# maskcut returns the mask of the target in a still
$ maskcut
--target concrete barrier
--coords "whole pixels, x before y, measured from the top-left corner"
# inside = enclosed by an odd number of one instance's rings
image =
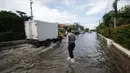
[[[100,34],[97,35],[99,35],[101,39],[105,39],[107,42],[108,47],[109,46],[113,45],[113,46],[117,48],[115,49],[117,49],[127,56],[128,57],[130,58],[130,51],[126,48],[125,48],[112,40],[107,38]]]

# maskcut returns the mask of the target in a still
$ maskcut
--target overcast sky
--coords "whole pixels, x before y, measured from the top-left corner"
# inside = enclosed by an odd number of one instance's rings
[[[50,22],[56,22],[65,23],[69,23],[80,22],[80,24],[84,26],[92,29],[95,26],[97,26],[99,21],[102,17],[104,15],[107,4],[108,1],[108,7],[106,11],[107,12],[113,9],[112,6],[112,4],[114,0],[83,0],[33,0],[33,11],[34,19]],[[30,8],[29,6],[30,0],[0,0],[0,10],[9,10],[15,12],[17,10],[22,11],[27,13],[27,15],[30,15]],[[125,5],[130,5],[130,0],[120,0],[118,3],[118,9]]]

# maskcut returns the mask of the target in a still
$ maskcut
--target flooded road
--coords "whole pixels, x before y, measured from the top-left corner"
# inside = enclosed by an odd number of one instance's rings
[[[76,62],[75,63],[71,63],[71,62],[67,60],[68,52],[67,48],[66,43],[59,44],[52,49],[46,52],[43,51],[45,51],[45,47],[36,48],[35,49],[33,45],[27,44],[18,45],[14,47],[6,47],[10,49],[8,49],[0,51],[0,73],[120,73],[120,72],[109,55],[108,50],[107,52],[105,46],[103,46],[98,38],[96,33],[86,33],[77,36],[76,45],[74,52]]]

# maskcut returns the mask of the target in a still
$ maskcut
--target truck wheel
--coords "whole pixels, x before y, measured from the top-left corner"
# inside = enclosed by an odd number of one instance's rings
[[[42,43],[40,42],[36,42],[35,45],[37,48],[41,46]]]
[[[51,44],[51,40],[49,39],[47,40],[46,40],[44,44],[45,46],[46,47],[50,45]]]

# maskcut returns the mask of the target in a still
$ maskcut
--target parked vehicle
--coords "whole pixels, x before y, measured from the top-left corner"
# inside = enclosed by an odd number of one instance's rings
[[[84,34],[85,34],[85,31],[83,31],[79,33]]]
[[[30,20],[25,22],[25,27],[26,39],[30,40],[34,43],[39,46],[42,44],[48,45],[50,42],[56,42],[58,39],[58,24],[56,23],[52,23],[36,20]]]

